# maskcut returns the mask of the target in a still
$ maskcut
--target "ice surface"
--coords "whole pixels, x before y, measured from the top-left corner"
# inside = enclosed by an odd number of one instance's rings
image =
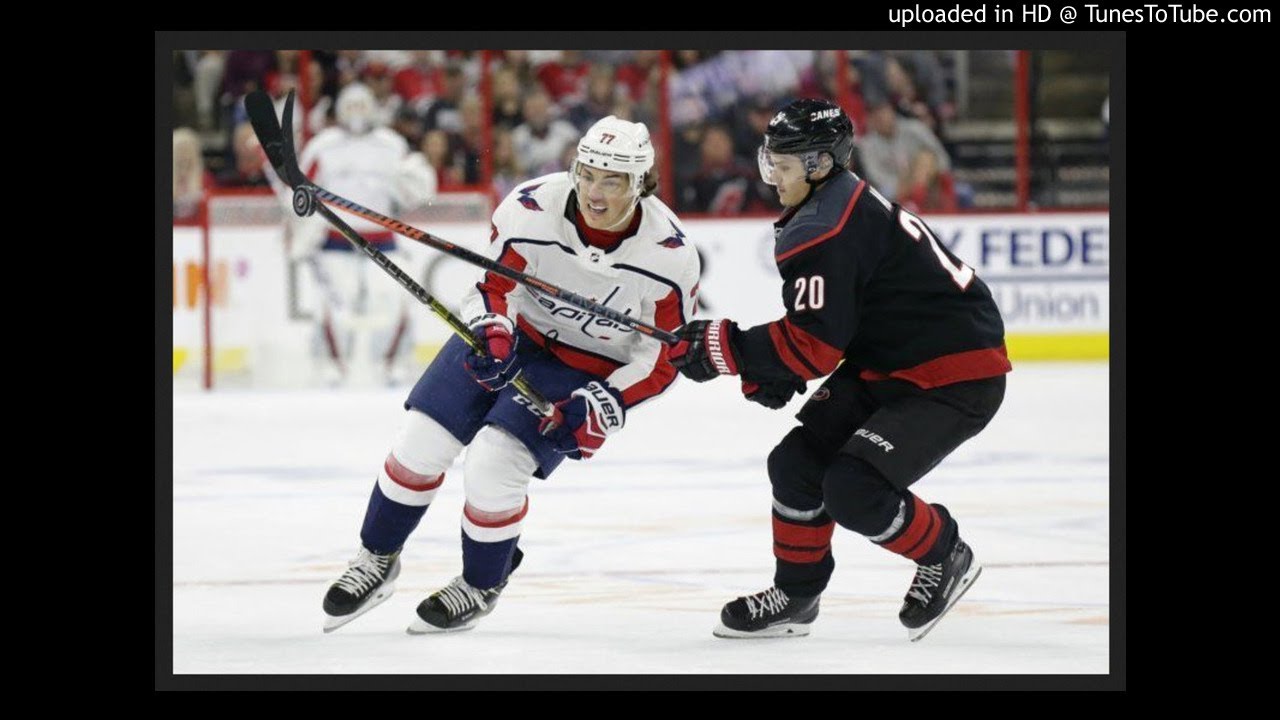
[[[801,399],[779,412],[744,402],[734,381],[697,384],[681,379],[666,395],[634,411],[626,429],[589,462],[566,461],[550,481],[533,481],[521,545],[527,555],[495,610],[473,631],[439,636],[406,636],[416,603],[460,572],[459,521],[463,499],[461,462],[455,463],[428,514],[405,548],[397,595],[332,635],[322,634],[321,598],[358,547],[358,531],[372,483],[399,423],[406,389],[362,392],[324,391],[179,393],[173,406],[173,671],[177,673],[523,673],[732,674],[1107,673],[1109,668],[1109,373],[1106,364],[1022,364],[1010,376],[1005,404],[988,428],[953,454],[912,489],[951,509],[986,570],[965,598],[925,640],[911,644],[895,616],[913,575],[912,564],[838,528],[832,546],[838,565],[811,637],[773,640],[722,640],[710,635],[723,602],[771,585],[770,489],[764,463],[769,451],[793,424]]]

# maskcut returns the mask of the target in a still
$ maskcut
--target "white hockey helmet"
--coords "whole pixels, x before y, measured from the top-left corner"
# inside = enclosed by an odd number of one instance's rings
[[[372,92],[365,84],[353,82],[342,89],[338,95],[335,106],[335,113],[338,123],[349,131],[355,134],[362,134],[372,129],[376,123],[376,101]]]
[[[576,160],[570,170],[571,177],[576,177],[578,165],[583,165],[611,172],[627,173],[630,177],[631,194],[638,198],[643,190],[645,176],[654,166],[655,152],[646,126],[642,123],[626,121],[611,115],[596,122],[583,136],[578,144]]]

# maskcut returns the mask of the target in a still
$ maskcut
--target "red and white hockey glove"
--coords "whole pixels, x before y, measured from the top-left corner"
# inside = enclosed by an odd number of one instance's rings
[[[721,375],[738,375],[739,364],[730,342],[731,337],[736,325],[732,320],[721,320],[697,320],[684,325],[677,333],[681,340],[669,350],[668,357],[673,366],[685,376],[697,382],[705,382]]]
[[[516,352],[518,340],[511,320],[501,315],[490,313],[473,318],[468,324],[473,336],[484,350],[485,354],[470,353],[464,360],[465,369],[477,383],[491,392],[500,390],[515,380],[521,371],[519,357]]]
[[[621,429],[625,422],[625,412],[620,392],[602,382],[593,382],[575,391],[566,399],[556,403],[552,415],[540,419],[539,432],[551,439],[557,450],[575,459],[589,459],[600,448],[607,437]]]

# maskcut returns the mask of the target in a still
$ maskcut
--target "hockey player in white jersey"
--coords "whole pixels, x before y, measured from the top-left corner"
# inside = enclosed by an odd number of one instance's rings
[[[400,570],[400,551],[432,501],[455,457],[466,447],[464,490],[466,500],[461,520],[462,574],[420,603],[409,633],[466,630],[491,611],[523,555],[517,545],[528,508],[527,488],[531,477],[546,479],[566,456],[585,461],[622,429],[635,407],[667,390],[676,377],[666,345],[624,326],[528,289],[487,271],[465,298],[462,315],[488,355],[476,355],[457,337],[451,339],[408,395],[404,423],[378,476],[366,511],[358,556],[325,596],[326,632],[343,625],[389,597]],[[655,196],[654,151],[646,126],[609,116],[593,125],[581,140],[572,168],[520,184],[494,211],[489,256],[500,263],[592,299],[619,312],[671,331],[691,320],[695,310],[700,261],[673,213]],[[552,418],[541,417],[510,383],[520,375],[557,404]]]
[[[397,381],[398,361],[408,353],[408,304],[402,289],[386,281],[381,270],[367,261],[348,241],[316,215],[302,221],[294,236],[293,255],[306,261],[313,270],[323,304],[315,340],[318,355],[324,357],[322,374],[333,385],[362,374],[391,383]],[[335,111],[338,125],[321,130],[302,150],[299,165],[312,181],[360,204],[400,211],[424,204],[436,194],[437,176],[420,152],[412,152],[403,137],[389,128],[376,126],[377,110],[373,93],[363,84],[351,83],[338,94]],[[346,217],[346,221],[384,254],[396,251],[395,235],[363,218]]]

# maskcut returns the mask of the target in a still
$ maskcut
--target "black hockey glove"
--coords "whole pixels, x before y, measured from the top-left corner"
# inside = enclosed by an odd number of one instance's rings
[[[772,409],[781,409],[793,398],[796,393],[805,391],[805,384],[801,381],[792,382],[784,381],[766,381],[762,383],[750,382],[744,379],[742,383],[742,392],[747,399]]]

